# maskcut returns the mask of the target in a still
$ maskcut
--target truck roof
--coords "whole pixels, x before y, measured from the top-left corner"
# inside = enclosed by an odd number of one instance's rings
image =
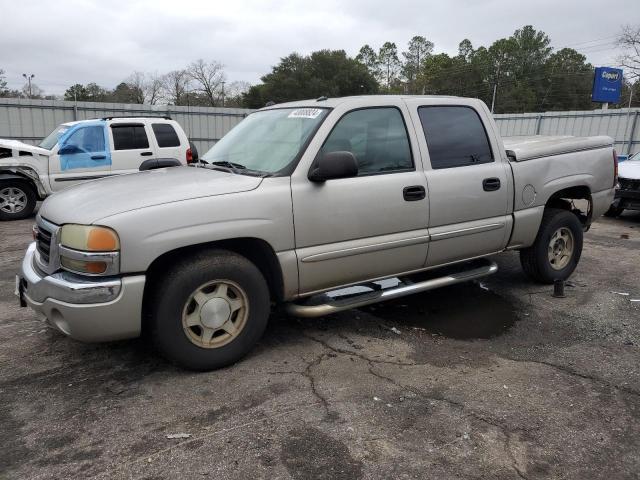
[[[108,121],[123,121],[127,122],[134,121],[142,121],[151,119],[155,121],[172,121],[171,117],[165,116],[115,116],[111,117],[107,117],[88,119],[81,120],[68,122],[63,123],[62,125],[70,126],[79,124],[87,122],[91,122],[99,120]]]
[[[265,109],[274,108],[297,107],[326,107],[333,108],[343,103],[359,100],[366,100],[374,103],[379,100],[383,99],[387,100],[392,99],[402,100],[407,99],[463,99],[468,102],[469,98],[455,96],[433,95],[363,95],[361,96],[353,96],[329,98],[325,97],[275,104],[263,107]]]

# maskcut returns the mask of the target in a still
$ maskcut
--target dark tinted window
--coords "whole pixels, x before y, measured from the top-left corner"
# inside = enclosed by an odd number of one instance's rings
[[[358,110],[348,113],[340,119],[330,134],[322,148],[323,153],[338,151],[349,151],[353,153],[358,161],[359,175],[412,169],[413,165],[408,137],[402,116],[399,110],[395,108],[384,108],[380,107]]]
[[[113,135],[114,145],[114,149],[117,150],[142,149],[149,148],[149,143],[143,124],[137,125],[126,124],[124,125],[111,125]]]
[[[177,134],[171,124],[152,124],[152,128],[157,140],[159,148],[171,147],[175,147],[180,146],[180,141]]]
[[[469,107],[447,106],[436,106],[432,107],[420,107],[418,110],[428,147],[432,169],[457,167],[492,162],[493,158],[487,135],[481,120],[476,111]]]

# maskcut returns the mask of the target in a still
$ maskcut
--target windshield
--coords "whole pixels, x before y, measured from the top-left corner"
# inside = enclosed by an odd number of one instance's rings
[[[227,134],[217,143],[201,158],[207,163],[234,166],[240,169],[245,169],[268,173],[276,173],[289,165],[298,155],[311,135],[324,118],[329,110],[320,108],[283,108],[256,112],[250,115]]]
[[[59,139],[70,127],[67,125],[60,125],[53,130],[48,136],[44,138],[38,146],[45,149],[50,150],[55,146]]]

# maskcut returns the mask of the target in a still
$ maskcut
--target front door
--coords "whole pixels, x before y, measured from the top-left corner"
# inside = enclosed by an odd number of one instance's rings
[[[58,191],[69,186],[85,181],[108,176],[111,168],[111,159],[108,144],[105,122],[101,121],[77,124],[63,134],[58,143],[57,149],[49,158],[49,162],[51,187],[53,191]]]
[[[426,181],[419,156],[412,154],[418,150],[409,139],[405,106],[388,105],[345,112],[333,127],[320,149],[320,154],[335,151],[351,151],[358,161],[359,172],[357,177],[329,180],[322,183],[311,182],[307,177],[308,167],[298,168],[292,177],[292,195],[294,215],[296,251],[298,258],[300,293],[305,294],[333,287],[391,275],[423,267],[426,258],[428,238],[428,202],[426,194]]]

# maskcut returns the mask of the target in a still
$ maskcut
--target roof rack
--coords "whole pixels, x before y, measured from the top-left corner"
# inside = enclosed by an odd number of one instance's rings
[[[153,116],[155,115],[132,115],[128,116],[114,116],[102,117],[101,120],[105,120],[120,119],[125,118],[123,119],[132,118],[157,118],[169,120],[173,120],[170,116],[166,115],[162,116],[162,115]]]

